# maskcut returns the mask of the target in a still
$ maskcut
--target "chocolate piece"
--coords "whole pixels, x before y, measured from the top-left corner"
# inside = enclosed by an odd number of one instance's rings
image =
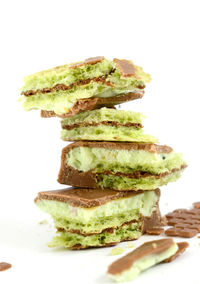
[[[0,264],[0,271],[4,271],[11,268],[12,266],[10,263],[2,262]]]
[[[143,233],[146,233],[148,235],[159,235],[163,233],[164,231],[165,230],[161,227],[165,225],[165,220],[163,220],[163,216],[162,218],[160,213],[159,206],[159,201],[158,199],[157,206],[156,210],[152,213],[151,217],[143,217],[144,220]],[[158,193],[160,197],[160,192],[158,192]]]
[[[132,62],[128,60],[122,59],[122,60],[114,58],[116,59],[112,60],[116,63],[117,67],[118,68],[120,72],[123,77],[128,77],[135,76],[136,78],[136,69]]]
[[[175,229],[176,227],[179,228],[185,228],[197,230],[199,233],[200,231],[200,224],[189,224],[183,223],[179,223],[175,225]]]
[[[175,218],[173,217],[186,220],[186,219],[190,219],[199,220],[200,222],[200,214],[195,214],[181,213],[173,212],[166,215],[167,218]]]
[[[130,269],[135,262],[143,258],[153,254],[159,254],[163,252],[168,249],[174,244],[173,239],[169,238],[165,239],[155,240],[154,241],[148,242],[145,243],[130,253],[114,262],[108,267],[108,269],[107,273],[110,274],[114,275],[119,274],[126,270]]]
[[[40,199],[54,200],[55,201],[66,202],[70,204],[71,206],[78,207],[89,208],[102,205],[112,200],[118,199],[120,198],[133,196],[138,194],[142,192],[141,191],[137,192],[131,191],[125,191],[121,192],[112,190],[104,190],[106,191],[96,189],[78,188],[71,188],[67,189],[57,190],[40,192],[39,191],[38,196],[35,200],[35,202]],[[156,190],[157,194],[161,193],[160,192],[159,189]]]
[[[73,64],[68,67],[72,69],[76,68],[86,65],[92,64],[90,65],[92,65],[100,62],[104,60],[104,57],[102,56],[98,56],[96,57],[92,57],[85,60],[81,62],[74,64]]]
[[[187,247],[189,247],[189,244],[186,242],[181,242],[177,243],[178,247],[178,251],[173,255],[169,258],[164,260],[163,263],[167,263],[171,262],[175,259],[186,250]]]
[[[166,216],[168,225],[173,226],[175,228],[171,228],[166,231],[165,232],[166,235],[175,236],[186,237],[190,238],[194,236],[199,232],[200,232],[200,210],[197,208],[195,208],[190,210],[184,209],[177,209],[172,212],[167,214]]]
[[[187,224],[186,227],[183,228],[173,227],[166,230],[165,233],[168,236],[176,236],[180,237],[189,238],[196,236],[198,233],[198,231],[194,229],[191,229],[187,228]]]
[[[194,203],[193,204],[194,208],[200,209],[200,202],[196,202]]]
[[[136,91],[125,94],[122,94],[114,97],[102,98],[97,98],[79,99],[73,106],[68,113],[61,115],[57,115],[52,111],[41,110],[41,117],[47,118],[50,117],[57,116],[63,118],[67,117],[72,116],[80,112],[84,111],[97,109],[105,106],[108,107],[113,107],[114,105],[123,103],[132,100],[142,98],[144,94],[144,90],[134,90]]]

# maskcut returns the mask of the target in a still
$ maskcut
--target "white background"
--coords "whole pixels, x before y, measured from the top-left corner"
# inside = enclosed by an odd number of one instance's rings
[[[13,268],[0,274],[0,283],[109,283],[105,275],[107,265],[117,258],[109,255],[111,248],[93,249],[82,251],[52,250],[45,246],[55,232],[50,224],[40,225],[39,221],[48,218],[34,206],[33,200],[39,191],[64,188],[56,182],[60,161],[61,149],[67,144],[59,139],[60,131],[59,119],[41,119],[38,111],[25,112],[17,101],[23,77],[34,72],[54,66],[84,59],[88,57],[102,55],[110,59],[115,57],[130,59],[152,75],[152,82],[148,85],[143,99],[122,105],[122,108],[143,112],[147,117],[144,123],[146,131],[159,136],[161,143],[170,145],[177,151],[183,152],[189,166],[184,173],[182,179],[175,183],[162,188],[161,208],[163,213],[179,207],[190,206],[192,202],[200,200],[199,171],[199,128],[200,116],[199,91],[200,41],[199,34],[200,26],[200,1],[169,1],[154,0],[94,1],[2,1],[0,9],[0,32],[1,112],[1,136],[0,159],[1,163],[0,208],[0,261],[12,262]],[[187,253],[172,263],[155,267],[142,274],[134,283],[172,283],[177,282],[199,284],[199,271],[200,239],[194,237]],[[136,246],[152,237],[144,237],[133,243]],[[128,251],[127,243],[119,244]]]

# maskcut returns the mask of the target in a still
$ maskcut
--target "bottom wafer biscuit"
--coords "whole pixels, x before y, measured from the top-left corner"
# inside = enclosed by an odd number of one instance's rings
[[[62,247],[76,249],[91,247],[98,247],[112,245],[122,241],[138,239],[142,234],[153,228],[160,227],[162,222],[159,209],[159,205],[160,189],[149,191],[124,191],[122,192],[111,190],[89,189],[83,188],[72,188],[68,189],[40,192],[35,200],[36,204],[45,212],[49,213],[53,219],[58,232],[49,245],[51,247]]]

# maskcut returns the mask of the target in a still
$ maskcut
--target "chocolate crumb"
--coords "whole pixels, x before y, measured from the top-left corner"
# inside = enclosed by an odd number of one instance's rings
[[[12,266],[10,263],[2,262],[0,264],[0,271],[4,271],[10,269]]]

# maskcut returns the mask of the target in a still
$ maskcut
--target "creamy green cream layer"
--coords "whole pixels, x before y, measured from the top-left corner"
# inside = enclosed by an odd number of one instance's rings
[[[108,232],[103,232],[99,234],[87,236],[85,236],[78,234],[67,232],[58,232],[58,236],[56,236],[52,239],[51,243],[48,244],[49,247],[62,247],[69,248],[76,245],[80,245],[83,247],[81,248],[88,247],[95,247],[104,246],[107,244],[115,242],[119,242],[125,240],[129,240],[138,239],[141,235],[142,234],[141,229],[141,222],[137,223],[133,223],[114,230],[113,234]]]
[[[61,122],[62,125],[71,125],[81,123],[98,123],[104,121],[112,121],[117,122],[122,124],[129,123],[138,123],[142,124],[142,121],[145,117],[142,113],[130,111],[126,111],[113,109],[104,107],[103,108],[95,110],[87,111],[83,112],[67,118],[63,119]]]
[[[117,95],[129,93],[135,91],[135,86],[129,86],[126,88],[116,88],[108,86],[104,84],[100,83],[91,82],[91,83],[84,86],[75,87],[69,90],[62,91],[62,90],[57,91],[53,91],[49,93],[44,94],[40,92],[34,95],[29,96],[25,96],[21,99],[23,103],[24,110],[40,109],[41,110],[53,111],[57,114],[62,115],[60,114],[68,113],[73,106],[76,102],[76,101],[80,99],[84,99],[94,97],[104,97],[104,98],[117,96]]]
[[[101,173],[108,170],[113,172],[113,173],[117,172],[128,173],[139,171],[149,172],[155,174],[159,174],[165,172],[170,172],[172,169],[177,168],[179,169],[185,163],[182,158],[182,154],[178,153],[172,152],[168,154],[162,154],[152,153],[142,150],[120,150],[100,148],[80,147],[74,147],[68,154],[66,158],[66,163],[70,166],[80,171],[86,172],[92,170],[95,172]]]
[[[153,254],[149,256],[143,258],[135,262],[134,263],[131,268],[126,270],[123,272],[119,274],[107,274],[109,278],[113,280],[113,281],[120,282],[132,281],[133,280],[143,271],[149,268],[150,267],[155,265],[170,257],[176,253],[178,249],[178,248],[177,244],[174,243],[170,248],[159,254]]]
[[[97,185],[103,189],[108,188],[116,190],[150,190],[155,189],[161,186],[168,184],[169,182],[173,182],[177,181],[180,177],[183,170],[179,170],[179,171],[172,173],[160,178],[159,179],[154,177],[138,178],[138,179],[123,177],[122,176],[108,175],[98,174],[96,178],[100,181],[97,181]]]
[[[114,141],[145,142],[149,142],[153,143],[159,141],[154,136],[150,135],[144,133],[143,129],[136,129],[135,127],[111,126],[103,125],[100,125],[96,126],[92,126],[80,127],[74,128],[70,130],[64,129],[61,132],[61,139],[68,141],[69,140],[89,140]]]
[[[81,80],[85,80],[107,75],[113,70],[117,67],[115,63],[106,59],[96,64],[90,64],[82,66],[75,68],[68,68],[72,64],[68,64],[47,70],[36,73],[32,75],[28,76],[24,79],[24,84],[21,91],[34,90],[53,87],[57,84],[64,84],[67,86],[75,83]],[[150,75],[144,72],[141,67],[135,65],[136,73],[136,77],[133,76],[129,77],[122,77],[118,69],[114,72],[108,76],[107,80],[116,85],[123,87],[125,87],[131,83],[135,82],[135,85],[140,84],[140,85],[150,81]]]
[[[55,223],[55,226],[62,228],[66,230],[75,229],[79,230],[83,233],[98,233],[107,228],[116,227],[121,225],[126,222],[133,220],[139,220],[140,215],[147,216],[151,216],[156,207],[156,203],[158,200],[157,194],[153,191],[149,191],[131,197],[114,200],[100,206],[89,208],[74,207],[68,204],[68,203],[50,200],[38,200],[36,204],[43,211],[51,215]]]

